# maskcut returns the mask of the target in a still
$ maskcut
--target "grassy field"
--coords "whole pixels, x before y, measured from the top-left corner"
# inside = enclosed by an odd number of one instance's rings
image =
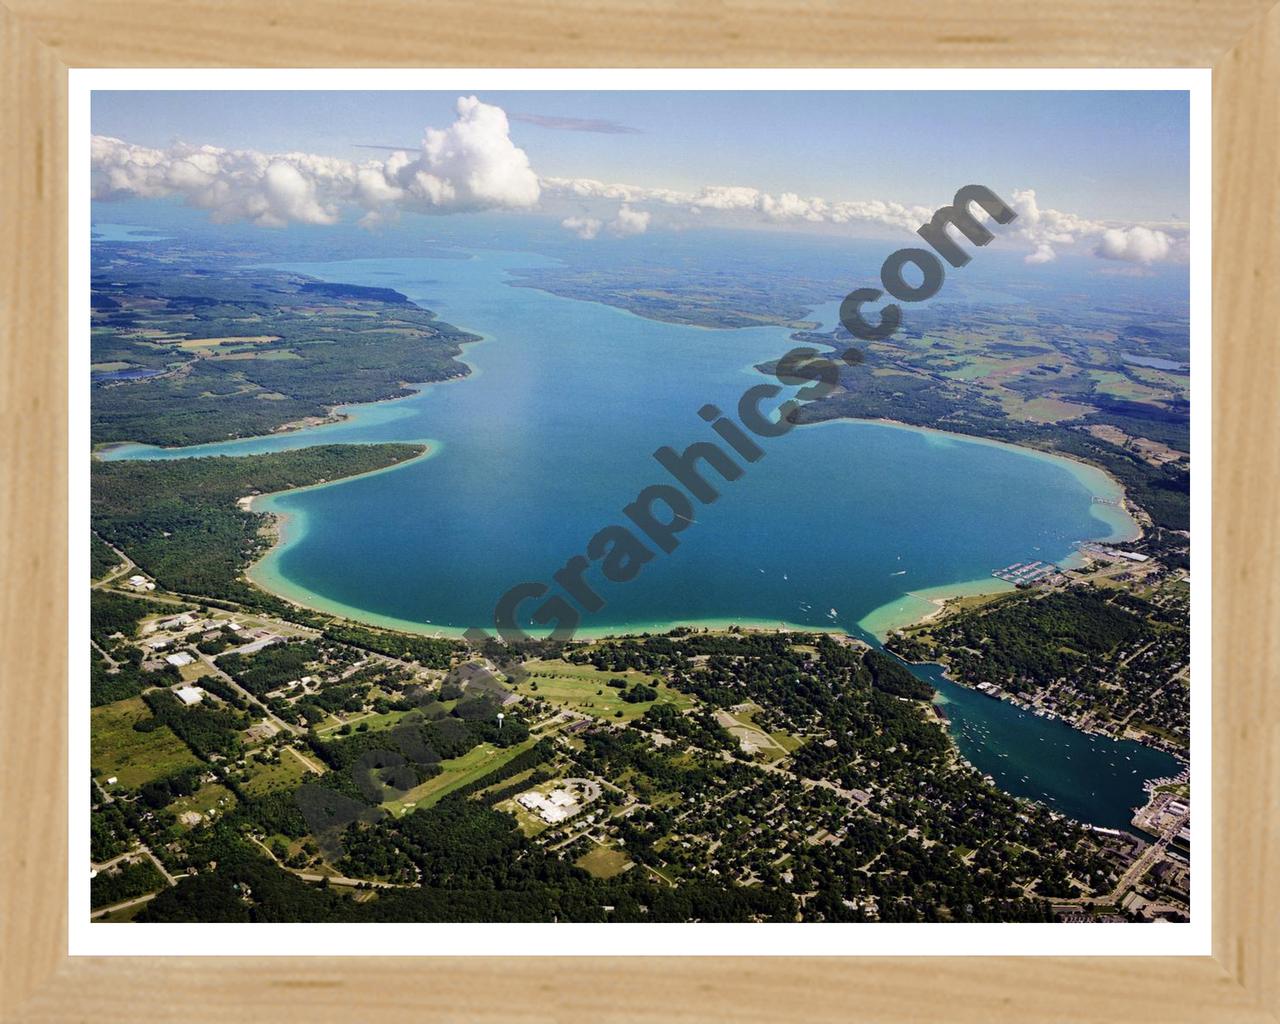
[[[530,748],[538,741],[534,737],[509,748],[499,748],[487,743],[481,743],[460,757],[441,762],[442,772],[408,791],[401,798],[386,802],[383,806],[393,814],[399,815],[421,807],[430,807],[451,792],[499,768]]]
[[[671,703],[682,709],[693,706],[693,700],[656,679],[637,671],[615,672],[602,672],[590,666],[575,665],[558,659],[550,660],[534,659],[525,664],[529,677],[518,683],[517,692],[603,719],[630,721],[643,715],[656,701],[631,704],[622,699],[622,690],[606,685],[610,679],[620,678],[626,680],[629,688],[637,683],[646,683],[659,691],[658,700]]]
[[[281,750],[278,764],[264,764],[255,757],[250,755],[248,771],[250,775],[249,781],[243,784],[245,792],[254,797],[261,796],[274,791],[284,789],[291,790],[295,788],[311,774],[299,759],[287,750]]]
[[[179,667],[179,673],[183,682],[190,683],[194,682],[206,676],[213,674],[211,669],[204,663],[199,660],[190,664]]]
[[[1166,393],[1158,389],[1139,384],[1120,373],[1114,371],[1088,370],[1089,375],[1095,379],[1097,392],[1109,394],[1121,399],[1140,401],[1167,397]]]
[[[789,753],[793,752],[804,744],[804,740],[791,734],[781,731],[773,731],[768,733],[769,737],[776,743]]]
[[[231,791],[218,783],[209,783],[202,786],[194,794],[174,800],[166,809],[181,821],[183,813],[197,813],[203,816],[216,809],[219,815],[227,813],[235,806],[236,800]]]
[[[744,748],[770,762],[779,760],[799,747],[802,741],[784,732],[767,732],[755,722],[753,712],[759,709],[752,704],[739,711],[716,710],[715,715],[720,724],[740,741],[746,744]]]
[[[1016,419],[1036,422],[1051,423],[1078,418],[1095,411],[1094,407],[1078,403],[1053,398],[1043,397],[1026,400],[1010,392],[1000,395],[1002,405],[1009,414]]]
[[[536,768],[531,768],[517,774],[503,779],[476,792],[476,796],[479,797],[496,789],[504,789],[508,787],[513,786],[530,778],[538,769]]]
[[[214,348],[225,345],[258,344],[276,341],[280,340],[279,336],[269,335],[259,335],[257,336],[238,336],[207,338],[196,338],[184,339],[178,343],[178,347],[187,350],[197,350],[207,348]]]
[[[625,854],[618,850],[601,846],[596,846],[590,851],[575,862],[577,866],[584,869],[596,878],[606,879],[616,876],[630,866],[632,862]]]
[[[353,732],[358,726],[367,726],[366,731],[376,731],[387,728],[400,720],[408,712],[400,711],[392,711],[384,714],[378,714],[356,715],[345,720],[341,720],[331,717],[326,723],[318,727],[316,731],[321,735],[331,734],[337,730],[344,724],[351,724]]]
[[[107,777],[117,776],[119,786],[131,789],[200,763],[181,740],[165,725],[148,732],[138,732],[133,727],[135,723],[153,717],[141,698],[136,697],[95,708],[91,713],[91,764],[95,778],[104,783]]]

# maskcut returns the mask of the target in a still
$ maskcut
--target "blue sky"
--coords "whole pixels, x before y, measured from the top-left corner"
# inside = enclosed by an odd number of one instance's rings
[[[479,92],[477,97],[514,115],[603,120],[636,129],[634,133],[571,131],[512,119],[509,136],[541,176],[581,178],[691,191],[710,185],[737,185],[837,200],[881,200],[936,206],[948,200],[959,183],[982,182],[1003,193],[1034,188],[1040,205],[1107,222],[1184,221],[1188,214],[1188,97],[1184,92],[518,92]],[[426,126],[445,128],[454,121],[457,92],[96,92],[92,104],[93,132],[156,149],[180,142],[275,153],[298,151],[359,161],[387,155],[360,145],[418,146]]]

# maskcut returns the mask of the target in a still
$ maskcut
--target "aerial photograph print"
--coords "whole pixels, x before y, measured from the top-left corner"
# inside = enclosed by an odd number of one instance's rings
[[[72,385],[89,396],[76,446],[88,497],[77,524],[91,578],[76,577],[85,623],[73,639],[72,715],[88,715],[88,742],[73,751],[72,831],[87,836],[85,929],[120,937],[159,923],[359,923],[814,924],[1140,925],[1138,936],[1192,923],[1192,117],[1188,90],[488,90],[411,91],[93,89],[80,144],[86,163],[83,316],[73,321]]]

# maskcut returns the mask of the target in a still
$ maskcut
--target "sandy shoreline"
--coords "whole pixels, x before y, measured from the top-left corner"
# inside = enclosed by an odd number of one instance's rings
[[[1016,589],[1013,585],[992,576],[978,579],[945,584],[906,593],[900,598],[874,609],[860,620],[858,625],[882,642],[891,632],[933,620],[943,613],[949,602],[957,598],[1009,593]]]
[[[336,616],[377,627],[421,635],[460,638],[470,626],[452,626],[406,620],[343,604],[298,586],[277,570],[280,555],[305,535],[305,523],[299,523],[297,514],[270,507],[271,498],[329,486],[357,477],[346,477],[334,481],[241,499],[244,508],[271,516],[272,541],[266,552],[247,568],[245,576],[257,588],[307,610]],[[957,581],[909,592],[863,616],[856,625],[881,641],[891,632],[934,619],[944,611],[948,602],[956,598],[1012,592],[1014,586],[989,575],[980,579]],[[734,626],[755,631],[767,629],[850,635],[845,629],[748,618],[718,618],[714,619],[584,626],[574,632],[578,639],[665,632],[676,627],[722,629]],[[1122,484],[1099,466],[1038,449],[883,419],[841,419],[821,423],[863,423],[938,435],[961,442],[995,445],[1050,460],[1061,459],[1108,482],[1123,504],[1114,507],[1127,519],[1138,536],[1110,542],[1128,542],[1142,535],[1141,526],[1128,510]],[[390,471],[439,452],[440,444],[432,443],[422,455],[359,476]],[[1097,490],[1077,474],[1082,484],[1095,495]],[[492,632],[492,623],[480,626]]]

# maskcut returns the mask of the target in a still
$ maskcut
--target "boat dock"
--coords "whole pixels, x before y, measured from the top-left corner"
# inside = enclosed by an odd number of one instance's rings
[[[1020,562],[992,572],[991,576],[1016,585],[1026,585],[1036,582],[1061,571],[1059,567],[1051,563],[1035,560],[1036,561]]]

